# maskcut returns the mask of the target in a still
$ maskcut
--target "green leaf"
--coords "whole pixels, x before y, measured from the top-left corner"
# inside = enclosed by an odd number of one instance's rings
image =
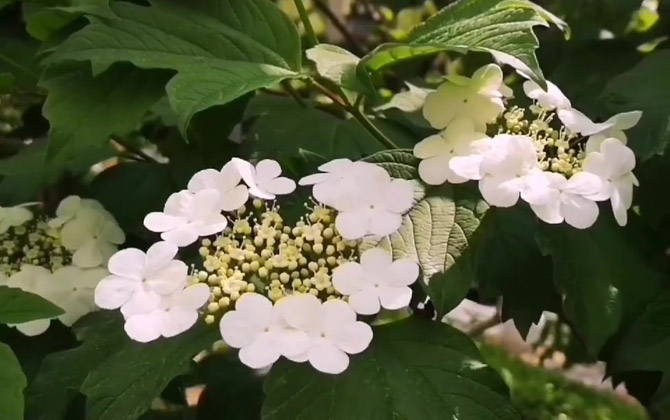
[[[48,61],[54,62],[68,60],[90,60],[96,69],[104,68],[113,62],[128,61],[141,68],[160,68],[176,70],[178,74],[168,83],[167,90],[172,106],[179,115],[182,132],[186,133],[190,121],[194,114],[210,107],[224,104],[250,91],[271,85],[290,77],[297,77],[301,64],[300,42],[295,25],[268,0],[195,0],[186,5],[177,1],[154,2],[148,7],[122,2],[115,2],[90,17],[91,24],[71,37],[59,47]]]
[[[468,248],[470,238],[477,229],[481,219],[488,207],[478,194],[464,186],[453,186],[445,185],[428,192],[426,197],[419,201],[404,218],[401,228],[395,233],[379,241],[367,241],[363,247],[380,246],[391,250],[395,258],[409,258],[421,265],[423,284],[428,286],[428,295],[435,299],[434,303],[439,314],[444,314],[461,300],[457,298],[452,300],[444,297],[457,295],[464,298],[464,283],[470,284],[472,272],[465,262],[454,271],[453,275],[448,275],[452,267],[465,253]],[[431,285],[431,281],[438,282]]]
[[[357,65],[361,59],[347,50],[335,45],[325,44],[319,44],[314,47],[307,50],[306,55],[308,59],[314,62],[318,73],[325,78],[348,90],[360,92],[370,95],[374,95],[375,90],[371,80],[368,76],[364,80],[359,79],[356,70]]]
[[[0,324],[16,324],[41,319],[54,318],[64,313],[64,311],[56,305],[38,295],[24,291],[20,289],[0,286]]]
[[[521,419],[516,411],[510,406],[508,389],[495,371],[485,365],[475,345],[467,336],[447,325],[416,318],[408,319],[376,327],[372,344],[364,353],[351,356],[351,364],[345,372],[339,375],[328,375],[320,373],[307,364],[280,363],[273,367],[265,384],[266,399],[262,413],[262,420],[384,420],[393,419],[418,420],[469,419],[486,420]]]
[[[667,148],[670,137],[670,86],[666,83],[658,83],[659,80],[664,80],[670,70],[670,51],[662,50],[651,54],[630,70],[611,79],[605,88],[602,98],[607,111],[614,113],[636,110],[644,111],[640,123],[628,132],[628,144],[642,161],[656,154],[662,154]]]
[[[15,84],[22,88],[33,89],[37,83],[41,73],[36,56],[39,44],[28,37],[20,37],[10,34],[5,34],[0,31],[0,73],[7,73],[13,76]]]
[[[83,342],[79,347],[51,354],[44,359],[36,376],[29,385],[26,392],[26,420],[62,420],[68,405],[72,398],[72,391],[79,390],[90,371],[94,370],[105,360],[129,342],[123,329],[123,321],[118,313],[108,312],[97,312],[88,315],[77,322],[73,327],[78,339]]]
[[[27,384],[26,378],[16,357],[9,346],[0,342],[0,417],[4,420],[24,420],[24,400],[23,391]]]
[[[11,204],[19,204],[28,201],[33,201],[37,192],[42,185],[45,179],[44,175],[46,171],[45,164],[45,160],[47,149],[46,141],[38,139],[35,143],[26,147],[22,148],[20,152],[11,157],[0,160],[0,174],[2,178],[0,181],[0,196],[4,205]]]
[[[78,165],[88,166],[99,161],[101,156],[112,154],[109,144],[110,136],[114,134],[123,135],[135,128],[148,109],[164,95],[163,85],[166,79],[165,73],[139,70],[126,64],[114,66],[97,77],[93,77],[88,66],[52,70],[40,84],[50,91],[43,112],[51,124],[48,149],[46,157],[51,176],[58,175],[65,170]]]
[[[388,150],[375,153],[362,160],[373,163],[383,168],[394,178],[410,180],[416,180],[419,178],[418,167],[420,160],[415,157],[411,150],[405,150],[400,149],[396,150]]]
[[[554,280],[559,291],[563,297],[564,312],[592,355],[597,355],[607,340],[618,331],[621,326],[631,321],[662,288],[665,279],[641,255],[640,248],[606,217],[602,214],[597,223],[589,229],[578,230],[565,226],[545,226],[540,237],[540,245],[544,252],[552,257],[554,269]]]
[[[158,397],[171,380],[187,371],[191,364],[194,356],[201,351],[209,349],[219,335],[218,329],[207,326],[203,322],[176,337],[158,340],[148,344],[129,342],[89,373],[80,390],[87,396],[87,420],[134,420],[151,407],[152,400]]]
[[[375,72],[392,65],[405,61],[447,50],[464,53],[468,51],[480,51],[493,53],[497,60],[511,65],[532,76],[540,82],[544,80],[534,51],[539,45],[533,30],[536,25],[549,26],[548,19],[565,27],[564,23],[530,1],[522,0],[460,0],[446,7],[410,32],[407,44],[390,43],[381,45],[364,57],[359,66],[359,72],[371,71]]]

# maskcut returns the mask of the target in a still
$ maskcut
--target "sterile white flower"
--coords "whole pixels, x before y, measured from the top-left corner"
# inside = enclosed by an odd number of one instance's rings
[[[381,248],[373,248],[366,251],[361,255],[360,262],[348,262],[336,268],[333,273],[333,286],[339,293],[348,296],[348,302],[358,314],[371,315],[378,313],[382,307],[391,310],[397,310],[408,306],[412,296],[412,289],[408,286],[415,282],[419,274],[419,265],[407,258],[393,261],[391,253]]]
[[[61,241],[64,247],[73,252],[72,263],[83,268],[91,268],[105,264],[117,249],[117,245],[122,244],[125,240],[125,235],[112,215],[97,201],[88,199],[82,199],[77,196],[71,196],[61,201],[56,212],[57,217],[49,221],[49,226],[53,228],[60,228]]]
[[[67,266],[57,269],[52,275],[51,281],[52,285],[51,290],[48,294],[49,299],[63,309],[65,313],[57,318],[65,325],[70,326],[85,315],[97,309],[94,300],[94,292],[97,285],[101,280],[109,275],[108,271],[101,267],[88,269],[84,269],[74,266]]]
[[[32,219],[33,217],[33,213],[23,205],[11,207],[4,207],[0,206],[0,234],[6,232],[10,227],[19,226]]]
[[[111,275],[102,280],[95,289],[95,302],[101,309],[120,309],[126,319],[133,315],[150,312],[158,308],[163,298],[181,289],[186,285],[188,278],[188,268],[184,262],[174,259],[178,251],[177,245],[166,242],[157,242],[150,247],[146,253],[138,249],[130,248],[119,251],[109,260],[108,269]]]
[[[501,68],[494,64],[489,64],[477,70],[471,78],[460,76],[449,76],[447,81],[438,87],[436,91],[427,95],[423,111],[424,116],[434,128],[444,129],[454,120],[460,118],[470,119],[478,130],[485,131],[486,124],[493,122],[503,111],[505,107],[503,101],[503,74]]]
[[[627,142],[627,137],[624,131],[634,127],[639,121],[642,115],[642,111],[634,111],[617,114],[606,121],[602,123],[595,123],[585,115],[576,109],[562,110],[558,112],[559,117],[565,126],[573,132],[581,134],[589,137],[586,144],[585,152],[588,154],[599,151],[602,143],[609,138],[614,138],[619,140],[625,145]]]
[[[220,199],[219,206],[220,210],[228,212],[236,210],[243,206],[249,198],[249,191],[246,186],[240,184],[241,176],[233,162],[229,162],[219,171],[212,169],[207,169],[200,171],[193,176],[188,184],[188,190],[194,194],[207,189],[214,189],[218,191],[220,195]]]
[[[235,165],[242,178],[249,188],[249,193],[258,198],[270,200],[275,199],[277,195],[282,195],[289,194],[296,189],[296,182],[286,177],[281,177],[282,170],[278,162],[268,159],[261,160],[255,167],[250,163],[242,159],[237,158],[233,158],[231,162]]]
[[[545,172],[544,176],[549,181],[550,193],[548,201],[542,205],[530,205],[534,212],[542,220],[551,224],[556,224],[564,221],[575,228],[584,229],[593,225],[597,219],[599,212],[598,206],[593,199],[589,198],[600,191],[602,183],[598,176],[587,172],[580,172],[567,179],[561,174],[549,172]]]
[[[53,302],[51,294],[54,286],[54,282],[50,271],[43,267],[31,265],[23,265],[20,270],[4,280],[3,285],[14,288],[18,288],[26,292],[33,293]],[[50,327],[51,319],[40,319],[18,324],[10,324],[9,327],[15,327],[18,331],[27,336],[35,336],[43,333]]]
[[[199,237],[212,235],[223,231],[227,225],[227,219],[221,214],[220,205],[220,193],[214,189],[203,189],[194,194],[186,190],[175,193],[170,196],[164,206],[164,212],[153,212],[148,214],[144,220],[145,227],[154,232],[160,232],[162,239],[181,247],[189,245],[196,241]]]
[[[145,314],[136,314],[127,318],[124,327],[125,331],[131,339],[140,342],[150,342],[162,336],[168,338],[181,334],[191,328],[196,322],[198,318],[198,311],[208,300],[210,296],[210,288],[203,283],[190,286],[163,297],[157,309]]]
[[[481,176],[479,187],[483,197],[490,205],[501,207],[510,207],[516,204],[520,197],[531,204],[544,204],[549,194],[549,184],[539,167],[536,149],[530,137],[502,134],[496,136],[488,143],[490,147],[484,153],[480,168]]]
[[[602,180],[600,192],[590,197],[595,200],[603,200],[610,199],[613,212],[618,224],[622,226],[627,225],[627,210],[632,206],[633,186],[639,186],[638,181],[632,171],[635,167],[635,157],[633,152],[620,141],[614,138],[609,138],[602,142],[599,152],[593,152],[587,155],[583,163],[583,170],[597,175]]]
[[[422,159],[418,168],[421,179],[429,185],[440,185],[447,181],[454,184],[466,182],[468,178],[460,176],[450,168],[450,161],[455,157],[465,157],[474,154],[473,143],[482,140],[489,139],[488,135],[476,131],[472,122],[467,119],[457,119],[451,122],[443,132],[429,137],[416,144],[413,151],[417,158]]]
[[[352,207],[359,203],[368,193],[370,186],[389,179],[388,173],[381,167],[372,163],[359,161],[353,162],[348,159],[343,158],[333,160],[318,167],[320,173],[309,175],[299,180],[299,185],[313,185],[312,196],[321,203],[339,210]]]
[[[239,356],[242,363],[254,369],[266,368],[276,362],[282,355],[286,357],[298,355],[305,350],[309,340],[307,334],[291,327],[282,319],[281,314],[268,298],[259,294],[251,293],[245,293],[236,301],[235,310],[227,312],[220,321],[220,330],[223,340],[231,347],[240,349]]]
[[[376,236],[384,236],[389,235],[398,230],[402,223],[402,215],[412,207],[414,200],[414,189],[411,182],[403,179],[392,179],[386,172],[386,177],[376,178],[375,182],[369,182],[372,180],[360,179],[359,192],[365,192],[365,196],[355,203],[351,203],[347,206],[340,207],[335,222],[337,229],[344,239],[355,240],[369,235]]]
[[[311,294],[300,294],[286,297],[277,303],[276,308],[280,311],[285,322],[296,330],[306,333],[309,338],[302,346],[301,352],[285,356],[296,363],[308,361],[316,369],[324,373],[335,374],[343,372],[349,366],[349,359],[348,354],[357,354],[364,351],[369,345],[373,337],[373,331],[369,325],[356,320],[356,313],[350,305],[339,299],[334,299],[323,303]]]
[[[537,83],[531,80],[527,80],[522,86],[527,97],[534,100],[542,107],[549,110],[559,109],[560,110],[564,109],[569,110],[572,106],[570,101],[556,85],[551,82],[547,81],[547,90],[542,89]]]

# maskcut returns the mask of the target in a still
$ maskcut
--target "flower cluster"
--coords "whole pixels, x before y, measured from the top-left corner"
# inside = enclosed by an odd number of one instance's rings
[[[39,295],[61,307],[65,312],[57,319],[68,327],[86,314],[96,309],[93,296],[95,287],[108,273],[103,267],[111,255],[117,250],[116,246],[125,241],[125,236],[110,213],[105,210],[99,202],[70,195],[59,204],[55,218],[31,211],[29,207],[38,204],[34,203],[0,209],[0,285],[18,288]],[[47,330],[51,319],[41,319],[13,326],[26,335],[38,335]]]
[[[546,91],[530,79],[523,84],[524,92],[534,103],[527,109],[507,105],[512,92],[503,82],[502,70],[496,65],[487,65],[475,72],[472,78],[452,76],[434,91],[427,95],[423,109],[424,116],[434,128],[442,130],[417,144],[414,149],[414,155],[422,160],[419,167],[420,178],[428,184],[460,183],[476,179],[483,197],[491,206],[508,207],[515,205],[520,198],[528,203],[541,220],[553,224],[565,222],[576,228],[586,228],[594,224],[599,214],[598,201],[610,200],[615,218],[620,225],[627,224],[627,210],[631,207],[633,188],[638,182],[632,172],[635,166],[635,156],[627,146],[625,131],[636,125],[642,114],[638,111],[620,114],[602,123],[595,123],[573,107],[557,86],[549,82]]]
[[[350,354],[362,352],[371,342],[373,333],[370,325],[357,320],[357,315],[377,315],[382,309],[397,310],[408,306],[412,295],[411,285],[418,278],[419,266],[408,258],[394,261],[388,251],[376,248],[365,251],[359,258],[358,245],[363,238],[390,235],[401,226],[403,216],[414,204],[414,185],[409,181],[394,179],[382,168],[371,163],[338,159],[320,166],[320,172],[301,179],[299,185],[312,185],[313,202],[305,204],[305,212],[294,224],[288,223],[275,199],[297,189],[294,181],[282,176],[279,163],[265,159],[254,165],[236,157],[219,170],[207,169],[194,174],[186,189],[170,196],[162,212],[149,213],[144,220],[147,229],[161,234],[163,241],[152,245],[146,253],[132,248],[120,251],[110,259],[108,269],[112,274],[100,283],[95,292],[95,301],[101,308],[120,309],[126,321],[125,330],[132,339],[143,342],[176,335],[192,327],[201,313],[206,324],[218,323],[223,339],[228,346],[240,349],[239,358],[252,369],[270,366],[282,356],[297,362],[308,362],[318,370],[330,373],[340,373],[348,366]],[[193,244],[201,237],[198,251],[202,262],[189,270],[186,264],[176,258],[179,248]]]

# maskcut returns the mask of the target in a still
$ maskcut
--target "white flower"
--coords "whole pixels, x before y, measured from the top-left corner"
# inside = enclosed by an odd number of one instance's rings
[[[6,232],[10,227],[19,226],[32,219],[33,217],[33,213],[25,207],[27,205],[18,205],[20,206],[8,207],[0,207],[0,234]]]
[[[130,248],[119,251],[109,260],[108,269],[111,275],[102,280],[95,289],[95,303],[102,309],[113,309],[120,308],[125,318],[142,313],[146,314],[158,308],[163,297],[171,294],[185,286],[188,279],[188,269],[185,263],[173,259],[179,250],[176,246],[167,242],[157,242],[148,249],[146,254],[138,249]]]
[[[159,306],[154,310],[145,314],[136,314],[127,318],[124,327],[125,331],[131,339],[140,342],[150,342],[162,336],[168,338],[181,334],[191,328],[196,322],[199,316],[198,311],[208,300],[210,296],[210,291],[208,286],[204,284],[195,284],[175,292],[162,298]]]
[[[454,184],[464,182],[469,179],[456,174],[450,167],[450,161],[455,157],[467,157],[474,153],[472,144],[477,141],[489,139],[486,134],[475,131],[473,123],[466,119],[457,119],[450,123],[443,132],[429,137],[416,144],[413,153],[418,158],[423,159],[419,165],[419,175],[424,182],[431,185],[440,185],[447,181]]]
[[[26,292],[32,293],[51,301],[51,293],[54,287],[54,283],[51,272],[43,267],[31,265],[23,265],[20,270],[8,278],[10,279],[5,278],[4,285],[9,287],[18,288]],[[15,327],[18,331],[27,336],[35,336],[44,333],[50,327],[51,319],[39,319],[23,323],[7,325],[11,327]]]
[[[486,124],[493,122],[503,111],[505,107],[503,101],[503,74],[501,68],[494,64],[489,64],[476,71],[471,78],[460,76],[450,76],[447,81],[438,87],[436,91],[427,95],[423,111],[424,116],[434,128],[444,129],[454,120],[460,118],[470,119],[478,130],[485,131]]]
[[[597,219],[599,212],[598,206],[591,197],[600,191],[602,182],[596,175],[586,172],[580,172],[574,175],[569,180],[559,173],[544,172],[544,176],[548,180],[550,188],[549,200],[544,205],[530,205],[534,212],[542,220],[551,224],[557,224],[564,221],[575,228],[584,229],[593,225]]]
[[[97,285],[101,280],[109,275],[108,271],[101,267],[88,269],[84,269],[74,266],[66,266],[58,269],[52,275],[51,281],[52,285],[51,289],[48,293],[49,299],[63,309],[65,313],[57,318],[65,325],[70,326],[85,315],[97,309],[94,302],[94,292]]]
[[[227,312],[220,321],[220,330],[223,340],[231,347],[240,349],[239,356],[242,363],[254,369],[266,368],[276,362],[282,355],[286,357],[298,355],[303,352],[309,341],[307,334],[290,327],[283,320],[277,306],[273,306],[269,299],[259,294],[251,293],[245,293],[235,302],[235,310]]]
[[[64,247],[73,252],[73,264],[83,268],[90,268],[99,266],[106,263],[109,258],[116,252],[117,246],[125,242],[125,235],[112,215],[102,207],[100,203],[94,200],[82,199],[77,196],[71,196],[60,202],[56,213],[57,217],[49,221],[49,226],[53,228],[60,228],[61,241]]]
[[[281,313],[284,321],[290,326],[299,331],[306,333],[309,339],[304,344],[301,352],[285,356],[296,363],[308,361],[316,369],[324,373],[335,374],[343,372],[349,366],[349,359],[348,354],[357,354],[364,351],[369,345],[373,337],[373,331],[369,325],[356,320],[356,314],[353,308],[342,300],[334,299],[323,303],[311,294],[302,294],[289,296],[279,301],[276,306]]]
[[[373,248],[366,251],[361,255],[360,264],[356,262],[348,262],[336,268],[333,273],[333,285],[338,292],[348,297],[348,302],[358,314],[371,315],[378,313],[382,307],[391,310],[395,310],[409,306],[412,295],[412,291],[409,286],[416,281],[419,273],[419,267],[415,262],[407,258],[393,261],[390,252],[380,248]]]
[[[299,185],[313,185],[312,196],[323,204],[339,210],[353,207],[362,200],[368,194],[369,186],[389,179],[388,173],[381,167],[372,163],[359,161],[353,162],[348,159],[343,158],[333,160],[318,167],[320,173],[309,175],[299,180]]]
[[[402,223],[402,215],[412,207],[414,199],[414,189],[411,182],[403,179],[392,179],[387,175],[387,179],[379,179],[374,183],[361,179],[358,187],[360,192],[366,194],[356,203],[352,203],[347,207],[341,207],[335,221],[336,228],[343,238],[350,240],[359,239],[369,235],[376,236],[384,236],[392,234],[400,228]]]
[[[214,189],[218,191],[220,195],[219,210],[228,212],[236,210],[243,206],[249,198],[249,189],[244,185],[240,185],[241,176],[233,162],[229,162],[219,171],[212,169],[207,169],[200,171],[193,176],[188,184],[188,190],[194,194],[207,189]]]
[[[161,232],[161,238],[180,247],[189,245],[196,241],[200,236],[209,236],[223,231],[227,225],[227,219],[221,214],[220,205],[220,193],[214,189],[204,189],[194,194],[186,190],[172,194],[168,199],[164,207],[164,212],[153,212],[147,215],[144,220],[145,227],[154,232]]]
[[[258,198],[270,200],[275,199],[277,195],[282,195],[289,194],[295,190],[296,186],[295,181],[285,177],[280,176],[282,171],[278,162],[269,159],[261,160],[255,167],[250,163],[242,159],[237,158],[233,158],[231,162],[235,165],[242,178],[249,188],[249,193]]]
[[[559,109],[559,110],[564,109],[569,110],[572,106],[570,101],[556,85],[551,82],[547,81],[547,90],[542,89],[537,83],[531,80],[527,80],[522,86],[527,97],[534,100],[543,108],[550,110]]]
[[[638,180],[632,172],[635,167],[635,157],[633,152],[620,141],[614,138],[609,138],[602,142],[599,152],[593,152],[587,155],[583,163],[583,170],[597,175],[602,182],[600,191],[590,198],[597,200],[603,200],[610,199],[613,212],[618,224],[622,226],[627,225],[627,210],[632,206],[633,186],[639,186]]]
[[[619,140],[625,145],[627,142],[627,137],[624,131],[634,127],[639,121],[642,115],[642,111],[634,111],[617,114],[606,121],[602,123],[595,123],[585,115],[576,109],[562,110],[558,113],[560,119],[566,127],[572,131],[589,137],[584,151],[588,154],[599,151],[602,143],[608,138],[614,138]]]
[[[496,136],[488,143],[490,147],[484,152],[480,167],[481,176],[479,187],[483,197],[490,205],[501,207],[510,207],[516,204],[520,197],[531,204],[544,204],[549,197],[549,184],[539,167],[536,149],[530,137],[502,134]]]

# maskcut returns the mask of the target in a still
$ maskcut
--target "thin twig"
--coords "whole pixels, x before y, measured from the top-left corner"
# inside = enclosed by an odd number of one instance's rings
[[[111,141],[116,143],[122,147],[128,152],[142,158],[145,161],[155,163],[160,163],[155,159],[144,152],[142,150],[131,145],[117,137],[111,137]]]
[[[288,80],[283,80],[281,84],[284,90],[298,103],[301,108],[307,108],[307,105],[299,94],[293,87]]]
[[[353,53],[359,56],[362,56],[366,54],[366,49],[361,44],[353,35],[346,26],[330,8],[321,0],[313,0],[316,8],[326,16],[338,31],[339,31],[351,48]]]
[[[301,20],[304,26],[307,39],[307,42],[312,45],[307,45],[310,47],[319,44],[318,38],[317,38],[313,28],[309,19],[309,15],[308,15],[303,3],[302,0],[294,0],[297,9]]]

